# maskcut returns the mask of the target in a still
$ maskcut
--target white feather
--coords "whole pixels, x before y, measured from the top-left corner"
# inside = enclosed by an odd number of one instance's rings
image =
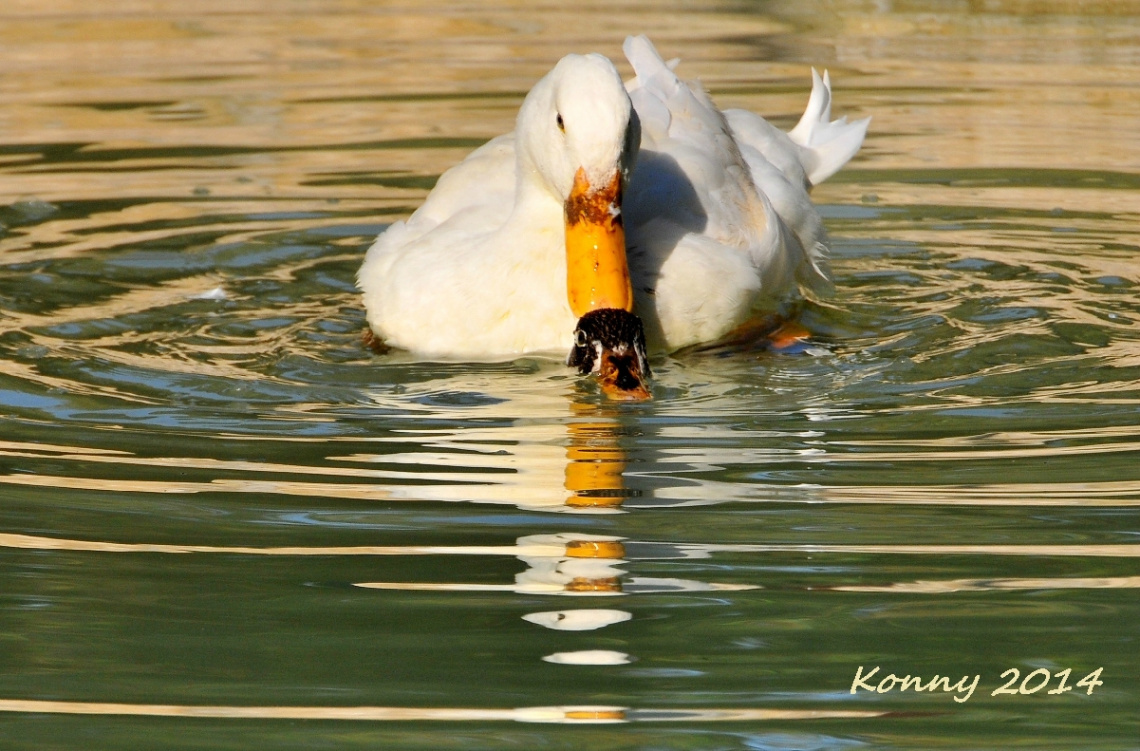
[[[389,344],[433,356],[499,358],[530,352],[564,352],[571,346],[575,320],[567,301],[563,205],[579,166],[593,179],[630,169],[623,210],[635,303],[652,349],[669,350],[716,339],[794,294],[798,283],[818,287],[827,284],[825,232],[807,190],[836,171],[858,151],[869,121],[830,121],[830,80],[813,72],[813,89],[804,117],[788,134],[744,110],[719,111],[699,85],[682,82],[645,37],[630,37],[623,48],[636,74],[624,87],[612,64],[600,55],[567,56],[530,91],[520,111],[515,131],[490,141],[443,175],[425,202],[407,221],[394,223],[372,246],[358,275],[370,327]],[[640,123],[641,140],[637,159],[624,145]]]

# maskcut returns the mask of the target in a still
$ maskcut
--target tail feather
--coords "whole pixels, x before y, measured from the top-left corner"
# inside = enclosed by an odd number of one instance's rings
[[[668,62],[664,60],[650,40],[644,35],[628,36],[623,45],[623,51],[633,68],[636,75],[636,82],[629,82],[635,86],[655,86],[672,95],[682,84],[673,72],[680,59],[675,59]]]
[[[831,121],[831,92],[829,75],[826,70],[822,77],[812,69],[813,86],[807,107],[799,122],[788,134],[790,139],[805,149],[800,155],[807,177],[812,185],[816,185],[833,175],[857,153],[863,142],[870,121],[870,117],[849,123],[846,117]]]
[[[805,146],[809,145],[813,129],[818,123],[830,121],[831,97],[829,73],[825,69],[822,80],[814,66],[811,71],[813,81],[808,103],[803,114],[795,127],[788,132],[789,136],[798,143]]]

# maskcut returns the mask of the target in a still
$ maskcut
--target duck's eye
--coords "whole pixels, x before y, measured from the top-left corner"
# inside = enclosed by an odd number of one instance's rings
[[[562,115],[558,112],[556,119],[556,124],[560,131],[565,132],[565,126],[564,121]]]
[[[585,332],[581,329],[577,329],[575,332],[575,345],[578,347],[585,347],[587,342],[587,336]]]

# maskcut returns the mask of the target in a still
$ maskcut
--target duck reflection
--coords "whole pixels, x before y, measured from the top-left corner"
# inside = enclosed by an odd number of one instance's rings
[[[622,578],[627,573],[619,568],[624,563],[625,549],[619,537],[584,537],[557,534],[528,536],[518,539],[519,546],[524,549],[537,545],[546,554],[518,555],[528,568],[516,576],[516,583],[523,587],[531,585],[551,586],[553,591],[568,594],[584,594],[605,595],[622,593]]]
[[[518,593],[570,596],[616,596],[683,592],[757,590],[757,585],[706,582],[674,578],[631,576],[623,567],[635,561],[693,557],[678,545],[630,542],[618,537],[570,533],[520,536],[514,549],[516,556],[526,567],[515,576],[514,582],[501,584],[370,582],[355,585],[364,588],[437,591],[506,591]],[[506,552],[507,548],[498,548],[495,552]]]
[[[568,436],[564,487],[567,492],[566,505],[571,508],[617,508],[630,496],[638,495],[637,491],[626,489],[624,473],[627,463],[627,455],[618,438],[620,425],[612,407],[608,405],[595,405],[571,400],[570,409],[575,418],[565,423]]]
[[[416,485],[387,484],[385,490],[398,500],[449,501],[514,504],[522,508],[582,513],[615,513],[631,497],[641,497],[644,490],[628,486],[626,471],[631,459],[627,447],[630,422],[642,406],[605,402],[571,378],[560,363],[525,363],[510,365],[507,373],[492,365],[410,387],[404,386],[372,395],[381,408],[389,408],[401,428],[375,442],[399,445],[395,452],[335,457],[340,461],[415,466],[415,471],[378,470],[387,477],[415,479]]]

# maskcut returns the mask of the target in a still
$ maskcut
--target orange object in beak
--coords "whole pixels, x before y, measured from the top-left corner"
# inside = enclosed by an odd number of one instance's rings
[[[565,204],[565,239],[567,258],[567,286],[569,303],[573,314],[579,318],[589,312],[603,308],[612,308],[631,312],[633,308],[633,294],[626,253],[625,238],[621,214],[621,174],[617,170],[606,186],[591,186],[583,168],[578,168],[572,190]]]

